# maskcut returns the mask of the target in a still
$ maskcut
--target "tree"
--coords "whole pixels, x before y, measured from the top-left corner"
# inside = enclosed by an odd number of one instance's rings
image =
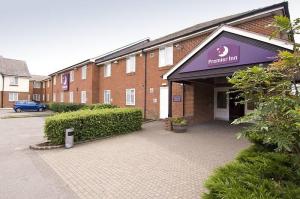
[[[292,22],[286,17],[282,16],[276,16],[270,27],[276,28],[270,39],[281,34],[287,34],[290,40],[293,44],[293,51],[279,51],[278,56],[278,60],[266,67],[255,66],[244,70],[235,72],[231,78],[228,78],[230,83],[233,84],[234,92],[239,92],[242,99],[246,99],[240,103],[253,102],[257,108],[251,113],[234,121],[233,124],[248,123],[253,123],[240,134],[254,142],[262,144],[269,147],[273,147],[276,151],[291,152],[300,154],[300,105],[299,91],[297,85],[297,77],[299,80],[300,68],[300,54],[299,49],[293,37],[296,34],[300,34],[300,19],[297,19]]]

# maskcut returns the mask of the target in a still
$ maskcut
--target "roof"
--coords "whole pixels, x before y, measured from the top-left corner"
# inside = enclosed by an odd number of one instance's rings
[[[34,75],[31,75],[30,81],[41,81],[45,80],[49,78],[49,76]]]
[[[293,50],[293,45],[292,43],[288,41],[275,38],[270,39],[268,36],[252,32],[242,29],[230,26],[224,25],[222,25],[215,31],[204,40],[193,50],[180,61],[172,68],[165,74],[163,75],[163,79],[166,79],[181,66],[190,59],[194,55],[208,44],[219,35],[223,32],[227,32],[232,33],[238,35],[256,40],[286,49],[291,50]]]
[[[138,51],[142,49],[149,41],[149,39],[146,39],[134,45],[129,45],[129,46],[118,51],[114,53],[110,53],[95,60],[96,64],[101,63],[106,61],[111,60],[115,58],[130,54],[130,53]]]
[[[149,42],[149,39],[147,38],[129,44],[117,49],[101,55],[96,57],[87,59],[78,63],[65,68],[55,72],[49,75],[51,76],[55,75],[55,74],[70,70],[70,69],[78,67],[86,64],[92,62],[99,62],[100,60],[104,60],[111,59],[112,55],[122,55],[123,52],[127,52],[129,49],[133,49],[140,48],[140,46],[147,42]]]
[[[289,17],[288,4],[288,2],[284,2],[280,3],[265,7],[257,9],[255,9],[228,16],[227,16],[209,21],[195,25],[179,31],[173,33],[157,39],[153,40],[146,44],[145,48],[149,48],[149,47],[157,45],[182,37],[201,31],[202,31],[215,27],[219,26],[223,24],[229,23],[236,20],[254,15],[264,12],[276,9],[280,9],[283,8],[284,12],[285,15]]]
[[[0,73],[4,75],[11,76],[29,77],[30,77],[30,75],[26,62],[24,61],[19,60],[11,59],[0,57]]]

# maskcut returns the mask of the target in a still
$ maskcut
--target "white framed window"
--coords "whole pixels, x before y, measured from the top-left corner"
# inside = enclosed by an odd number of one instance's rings
[[[171,65],[173,64],[173,46],[168,46],[164,47],[161,47],[159,50],[159,67],[161,67]]]
[[[130,73],[135,72],[136,66],[136,59],[135,55],[131,56],[126,59],[126,73]]]
[[[74,80],[74,70],[70,71],[70,82],[73,82]]]
[[[72,91],[70,91],[69,94],[69,102],[72,103],[74,102],[74,96]]]
[[[129,89],[126,89],[126,105],[135,105],[135,89],[133,88]]]
[[[51,95],[47,94],[47,99],[45,100],[50,101],[50,96]]]
[[[104,90],[104,104],[110,104],[111,102],[111,91],[109,90]]]
[[[14,76],[16,77],[10,77],[10,85],[17,86],[18,84],[18,77]]]
[[[48,80],[47,82],[47,86],[49,89],[50,85],[50,80]]]
[[[64,102],[64,92],[61,92],[60,95],[60,102]]]
[[[60,82],[62,85],[63,81],[63,74],[61,74],[60,77]]]
[[[43,88],[45,88],[45,82],[42,82]]]
[[[81,91],[81,103],[86,103],[87,101],[87,96],[86,91]]]
[[[86,66],[82,66],[81,71],[81,77],[83,80],[87,78],[87,66],[85,65]]]
[[[33,100],[36,101],[40,101],[40,94],[33,94]]]
[[[35,82],[37,81],[33,82],[33,87],[36,88],[41,88],[41,82]]]
[[[53,102],[56,102],[56,93],[53,93]]]
[[[11,102],[18,101],[18,93],[14,92],[10,92],[9,95],[9,101]]]
[[[53,78],[53,85],[56,85],[56,76],[57,78],[56,74]]]
[[[107,63],[109,64],[105,64],[104,67],[104,77],[110,77],[111,75],[111,63]]]
[[[45,94],[43,94],[42,97],[42,101],[45,101]]]

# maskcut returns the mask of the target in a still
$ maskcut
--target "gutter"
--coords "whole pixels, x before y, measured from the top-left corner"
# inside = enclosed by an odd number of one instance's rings
[[[147,103],[147,53],[146,53],[142,51],[142,54],[144,54],[144,119],[146,119],[146,115],[147,107],[146,109]]]

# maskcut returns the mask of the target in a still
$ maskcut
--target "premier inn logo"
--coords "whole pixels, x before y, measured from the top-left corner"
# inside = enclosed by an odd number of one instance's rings
[[[234,45],[230,44],[224,44],[226,45],[222,45],[215,47],[213,47],[208,53],[208,66],[214,66],[227,64],[239,62],[240,50],[239,46]]]

